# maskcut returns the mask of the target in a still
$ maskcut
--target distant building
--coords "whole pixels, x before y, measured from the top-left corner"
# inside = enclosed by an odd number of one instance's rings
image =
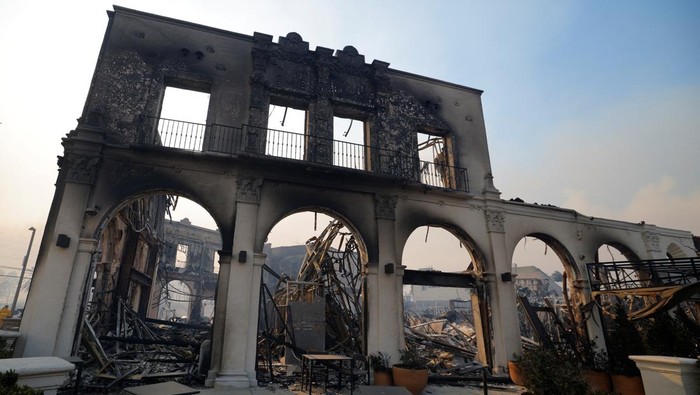
[[[562,296],[562,289],[558,282],[554,281],[551,277],[535,266],[520,266],[514,265],[512,271],[514,275],[514,285],[518,288],[528,288],[533,294],[533,296],[546,296],[550,295],[559,297]]]
[[[469,288],[461,288],[443,287],[419,285],[411,285],[407,297],[406,306],[407,310],[412,310],[418,313],[429,311],[435,314],[439,314],[448,310],[460,309],[471,310],[471,297]],[[432,271],[432,268],[423,268],[419,270]]]

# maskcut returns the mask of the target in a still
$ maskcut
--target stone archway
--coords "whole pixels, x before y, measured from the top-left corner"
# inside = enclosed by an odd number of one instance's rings
[[[521,238],[515,247],[512,255],[513,281],[516,291],[521,335],[535,342],[549,343],[554,339],[563,343],[567,342],[573,350],[577,349],[579,343],[565,333],[570,327],[581,341],[587,338],[587,322],[584,311],[589,298],[585,288],[581,286],[583,280],[575,259],[567,247],[554,236],[541,231],[529,233]],[[547,333],[538,333],[543,328],[548,328]],[[565,328],[559,327],[558,322],[564,322]],[[541,313],[537,313],[537,309],[542,309]],[[539,325],[538,320],[544,324]]]
[[[461,340],[461,345],[466,352],[453,354],[452,358],[472,358],[488,365],[492,360],[492,335],[489,323],[488,293],[485,284],[483,274],[485,264],[483,255],[472,238],[463,231],[452,225],[434,223],[415,228],[403,245],[401,264],[405,267],[403,275],[404,300],[403,304],[405,332],[411,335],[405,342],[414,342],[421,336],[435,335],[434,331],[456,331],[453,341]],[[474,335],[474,340],[463,335],[471,331]],[[447,324],[440,323],[440,318],[447,318]],[[462,329],[456,329],[455,325],[463,325]],[[430,245],[431,239],[436,246]],[[435,344],[436,350],[441,347]],[[433,232],[432,239],[429,232]]]
[[[285,365],[299,365],[302,353],[315,352],[329,352],[347,355],[366,354],[366,338],[367,324],[365,308],[367,304],[366,294],[367,254],[362,238],[352,224],[331,210],[323,207],[304,207],[290,212],[275,223],[267,236],[264,251],[266,257],[260,289],[260,315],[258,331],[257,371],[259,380],[264,381],[272,380],[280,374],[286,375],[286,371],[277,372],[271,362],[283,360]],[[292,227],[293,233],[284,232]]]

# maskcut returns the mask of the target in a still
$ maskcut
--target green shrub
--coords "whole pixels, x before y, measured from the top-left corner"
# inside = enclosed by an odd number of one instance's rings
[[[590,388],[583,376],[581,370],[575,359],[564,353],[560,353],[553,349],[545,348],[539,348],[531,350],[525,350],[520,354],[516,356],[515,361],[522,371],[525,384],[529,392],[535,395],[550,395],[554,394],[579,395],[586,395],[590,393]]]
[[[697,324],[687,318],[688,317],[680,310],[674,315],[666,313],[660,313],[644,321],[643,331],[645,343],[649,354],[679,357],[694,358],[700,355],[700,329]]]
[[[428,358],[423,356],[417,348],[416,346],[408,345],[405,350],[400,350],[400,363],[395,365],[402,368],[419,370],[428,368],[428,364],[429,362]]]
[[[18,374],[15,373],[14,370],[11,370],[0,374],[0,394],[7,395],[40,395],[44,394],[42,390],[36,390],[28,386],[24,385],[18,385],[17,382],[19,378]]]
[[[620,303],[615,306],[614,311],[615,315],[610,324],[607,332],[606,341],[611,371],[612,373],[630,376],[640,375],[640,372],[635,363],[627,357],[631,355],[646,355],[644,343],[640,332],[635,324],[629,320],[624,306]]]
[[[391,371],[391,359],[389,355],[381,352],[376,353],[369,354],[369,363],[372,368],[374,372],[387,371]]]

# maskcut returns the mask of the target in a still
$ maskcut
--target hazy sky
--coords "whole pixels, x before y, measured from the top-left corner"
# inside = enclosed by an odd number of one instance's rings
[[[700,4],[696,1],[356,1],[123,1],[118,5],[251,35],[255,30],[277,37],[296,30],[314,48],[355,46],[369,64],[374,58],[391,63],[390,67],[484,90],[483,103],[495,183],[506,200],[513,197],[575,209],[584,214],[690,230],[700,234]],[[59,139],[76,126],[90,83],[112,1],[0,1],[0,189],[0,266],[20,266],[29,238],[29,226],[35,226],[41,236],[54,190],[57,155],[63,154]],[[29,264],[34,265],[38,239]]]

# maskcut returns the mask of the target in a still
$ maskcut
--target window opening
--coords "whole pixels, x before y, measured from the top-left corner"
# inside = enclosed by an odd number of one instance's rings
[[[267,127],[267,133],[265,143],[265,154],[272,156],[300,160],[304,160],[307,111],[285,106],[270,104],[269,109]]]
[[[196,91],[170,87],[166,87],[161,108],[160,118],[158,124],[158,130],[161,144],[168,147],[200,151],[202,150],[210,98],[210,94]]]
[[[174,280],[167,283],[163,290],[162,299],[166,302],[161,306],[158,314],[159,318],[176,322],[187,322],[188,315],[193,297],[192,296],[192,291],[188,284],[179,280]]]
[[[356,119],[333,116],[333,165],[338,166],[361,170],[366,170],[366,152],[365,133],[366,131],[365,122]]]
[[[417,134],[419,166],[420,170],[420,179],[423,184],[445,188],[453,187],[452,186],[449,164],[450,163],[449,152],[447,142],[445,137],[418,132]]]
[[[175,267],[178,268],[186,268],[187,264],[187,262],[188,246],[184,244],[178,244],[177,249]]]
[[[213,269],[213,273],[214,273],[218,274],[220,269],[220,256],[218,252],[219,251],[215,251],[214,256]]]

